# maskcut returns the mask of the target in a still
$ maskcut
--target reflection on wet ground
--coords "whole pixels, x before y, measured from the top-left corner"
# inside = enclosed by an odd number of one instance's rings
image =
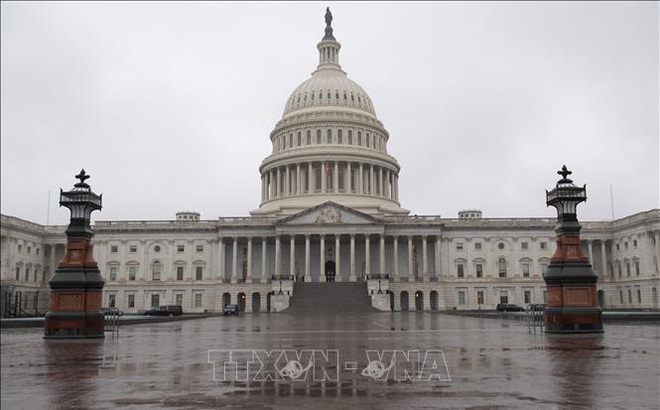
[[[454,408],[480,409],[493,408],[568,408],[657,409],[660,396],[660,326],[656,324],[608,324],[604,334],[566,336],[529,333],[523,322],[450,316],[429,312],[404,312],[312,317],[260,314],[121,327],[118,338],[98,341],[43,341],[41,329],[2,329],[2,408],[218,408],[291,408],[304,409],[341,408],[391,409]],[[241,363],[222,368],[218,358],[230,351],[244,351],[256,349],[263,362]],[[319,362],[310,362],[303,352],[312,350],[329,354]],[[409,358],[424,358],[425,352],[437,361],[417,362]],[[288,364],[288,379],[275,373]],[[288,362],[294,353],[302,354],[295,363]],[[419,356],[404,356],[409,351],[419,351]]]

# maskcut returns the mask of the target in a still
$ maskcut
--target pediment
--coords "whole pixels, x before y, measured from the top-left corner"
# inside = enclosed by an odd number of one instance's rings
[[[381,222],[376,218],[348,207],[329,201],[279,220],[278,225],[288,226],[295,225],[373,225]]]

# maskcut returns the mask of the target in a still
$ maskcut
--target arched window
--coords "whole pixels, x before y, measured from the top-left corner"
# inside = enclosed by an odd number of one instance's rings
[[[499,277],[503,277],[502,278],[507,276],[507,264],[505,259],[504,258],[500,258],[497,263],[498,267],[498,269]]]
[[[348,142],[346,142],[350,145],[354,144],[353,143],[353,137],[352,132],[350,129],[348,132]]]
[[[289,138],[289,147],[290,149],[293,145],[293,133],[290,133]]]
[[[357,145],[360,146],[362,145],[362,136],[360,131],[358,131],[357,136]]]
[[[317,139],[316,143],[319,144],[323,143],[322,142],[322,133],[320,129],[318,129],[317,132]]]
[[[285,134],[283,137],[283,143],[281,147],[280,148],[281,150],[285,149],[287,141],[287,137]]]
[[[338,144],[342,144],[343,142],[342,134],[342,130],[338,130],[337,137],[337,142]]]
[[[332,133],[331,129],[328,129],[327,132],[327,141],[325,142],[329,143],[332,143]]]
[[[370,147],[370,136],[367,132],[366,137],[366,147]]]
[[[307,145],[311,145],[311,130],[307,130],[306,135],[306,143]]]
[[[298,131],[297,136],[297,146],[301,146],[302,144],[302,135],[300,131]]]

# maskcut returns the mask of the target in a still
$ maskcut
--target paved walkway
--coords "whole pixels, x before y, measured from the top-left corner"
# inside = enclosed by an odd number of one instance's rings
[[[658,409],[660,397],[660,324],[608,324],[603,335],[564,336],[529,333],[525,322],[450,316],[428,312],[402,312],[333,316],[313,316],[250,314],[233,317],[215,317],[190,321],[136,325],[121,328],[118,339],[78,342],[45,341],[41,329],[3,329],[1,335],[2,409],[140,408],[205,409],[224,407],[252,409],[281,408],[312,409],[401,409],[453,408],[470,409],[511,408]],[[227,363],[228,372],[219,371],[230,350],[237,365]],[[414,353],[406,358],[401,352],[418,350],[421,358],[435,359],[416,362]],[[249,349],[255,349],[253,364],[240,360]],[[325,352],[311,361],[304,351]]]

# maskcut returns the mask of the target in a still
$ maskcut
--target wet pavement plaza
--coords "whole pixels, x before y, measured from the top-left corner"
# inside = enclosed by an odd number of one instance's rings
[[[656,323],[606,323],[605,334],[561,336],[531,331],[523,321],[452,316],[434,312],[401,312],[335,316],[331,315],[301,316],[282,314],[248,314],[237,317],[216,317],[184,321],[123,326],[116,338],[91,341],[45,341],[40,328],[1,330],[2,409],[144,408],[201,409],[219,408],[254,409],[288,408],[305,409],[345,408],[358,409],[401,409],[456,408],[460,409],[531,408],[658,409],[660,402],[660,325]]]

